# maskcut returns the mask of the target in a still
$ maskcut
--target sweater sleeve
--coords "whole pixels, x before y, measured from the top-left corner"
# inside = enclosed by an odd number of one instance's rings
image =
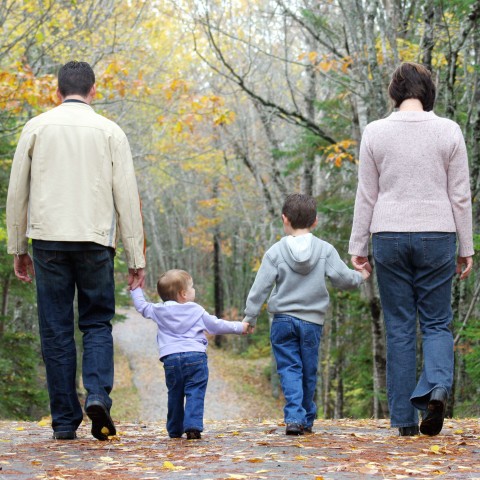
[[[373,155],[368,142],[368,126],[364,132],[360,147],[358,175],[358,184],[355,202],[353,223],[349,246],[349,254],[353,255],[364,256],[368,256],[368,244],[370,236],[370,229],[374,208],[377,201],[379,189],[379,173],[376,165],[373,159]]]
[[[246,307],[244,312],[246,316],[244,320],[253,326],[256,325],[257,319],[261,309],[276,280],[277,270],[267,253],[264,256],[260,267],[246,300]]]
[[[206,331],[210,334],[243,334],[243,327],[242,322],[238,321],[229,321],[221,319],[213,315],[211,315],[206,312],[203,313],[202,319],[204,323]]]
[[[447,175],[448,183],[448,195],[451,203],[459,244],[459,256],[466,257],[474,254],[472,228],[472,210],[470,184],[467,152],[463,135],[458,124],[456,127],[456,145],[449,162]]]
[[[154,304],[146,301],[142,288],[137,288],[130,292],[135,308],[144,318],[148,318],[154,320],[155,320],[154,312],[153,308]]]
[[[333,286],[343,290],[356,288],[364,281],[361,273],[351,269],[342,261],[338,253],[334,247],[331,247],[331,249],[327,255],[325,265],[326,275],[330,280]]]

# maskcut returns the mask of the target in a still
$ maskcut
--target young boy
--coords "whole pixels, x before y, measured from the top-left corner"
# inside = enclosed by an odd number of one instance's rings
[[[316,412],[314,400],[317,378],[317,369],[320,341],[324,319],[329,303],[329,296],[325,282],[325,276],[329,278],[333,286],[342,289],[351,289],[359,286],[370,274],[365,264],[360,272],[349,269],[332,245],[314,236],[310,231],[318,224],[315,200],[307,195],[299,194],[292,194],[287,197],[282,209],[282,219],[286,236],[272,246],[265,254],[246,302],[245,316],[244,321],[250,324],[249,332],[253,330],[262,306],[268,295],[274,286],[268,301],[268,310],[273,316],[270,337],[285,400],[284,415],[287,435],[301,435],[306,432],[311,434]]]
[[[208,368],[206,350],[208,343],[204,333],[205,331],[211,334],[225,334],[229,333],[246,334],[249,326],[247,323],[226,321],[209,314],[199,305],[195,303],[195,291],[192,278],[186,271],[174,269],[162,274],[157,284],[157,290],[164,303],[153,304],[146,301],[141,288],[132,289],[131,294],[136,310],[146,318],[154,320],[158,324],[157,341],[161,360],[164,366],[168,396],[167,430],[170,438],[180,438],[185,431],[188,439],[200,439],[203,426],[204,401],[208,379]]]

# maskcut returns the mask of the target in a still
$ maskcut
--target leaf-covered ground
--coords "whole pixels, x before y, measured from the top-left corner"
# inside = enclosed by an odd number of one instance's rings
[[[74,441],[51,440],[51,430],[48,422],[0,422],[0,478],[20,480],[35,479],[74,479],[78,480],[113,479],[293,479],[371,479],[431,478],[480,479],[480,419],[447,420],[441,435],[434,437],[398,437],[385,420],[320,420],[315,423],[315,434],[298,437],[284,436],[284,427],[280,422],[253,420],[207,422],[202,440],[169,439],[162,424],[141,424],[117,422],[118,436],[106,442],[96,441],[90,434],[88,422],[78,430],[79,438]]]

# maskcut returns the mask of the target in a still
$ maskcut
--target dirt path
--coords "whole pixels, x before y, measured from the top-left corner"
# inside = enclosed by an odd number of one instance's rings
[[[127,318],[114,324],[113,333],[116,349],[127,358],[131,373],[131,377],[139,398],[138,416],[137,420],[141,422],[160,422],[165,421],[167,413],[167,393],[162,365],[158,358],[158,353],[156,341],[156,324],[150,320],[145,319],[132,308],[118,311]],[[258,416],[258,402],[253,395],[242,393],[241,389],[237,388],[235,375],[227,372],[223,360],[223,356],[228,354],[224,351],[220,351],[209,346],[208,352],[209,362],[209,380],[205,402],[205,420],[214,420],[248,418],[254,411],[254,416]],[[272,409],[269,413],[275,416],[282,416],[282,411],[278,408],[278,404],[272,403]],[[115,400],[112,413],[115,419],[116,412]],[[116,378],[119,375],[117,367]]]
[[[387,421],[359,420],[316,421],[314,434],[301,437],[288,437],[284,435],[284,427],[273,421],[256,422],[228,421],[207,422],[207,431],[201,440],[169,439],[162,425],[151,423],[145,425],[117,422],[118,436],[106,442],[95,441],[90,435],[88,423],[80,427],[77,441],[52,441],[50,427],[28,422],[0,422],[0,479],[31,480],[81,480],[112,479],[116,480],[193,479],[205,480],[248,479],[364,480],[371,479],[480,479],[480,427],[478,419],[447,421],[441,435],[434,437],[398,437],[395,429],[389,429]]]

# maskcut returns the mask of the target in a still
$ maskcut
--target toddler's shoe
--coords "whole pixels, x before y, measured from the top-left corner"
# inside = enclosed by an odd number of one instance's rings
[[[191,429],[186,431],[187,440],[200,439],[201,439],[201,433],[200,431],[195,429]]]
[[[418,425],[413,425],[415,426],[399,427],[399,436],[414,436],[419,435],[419,429]]]
[[[303,435],[304,433],[304,429],[303,425],[296,423],[287,423],[286,426],[286,435]]]

